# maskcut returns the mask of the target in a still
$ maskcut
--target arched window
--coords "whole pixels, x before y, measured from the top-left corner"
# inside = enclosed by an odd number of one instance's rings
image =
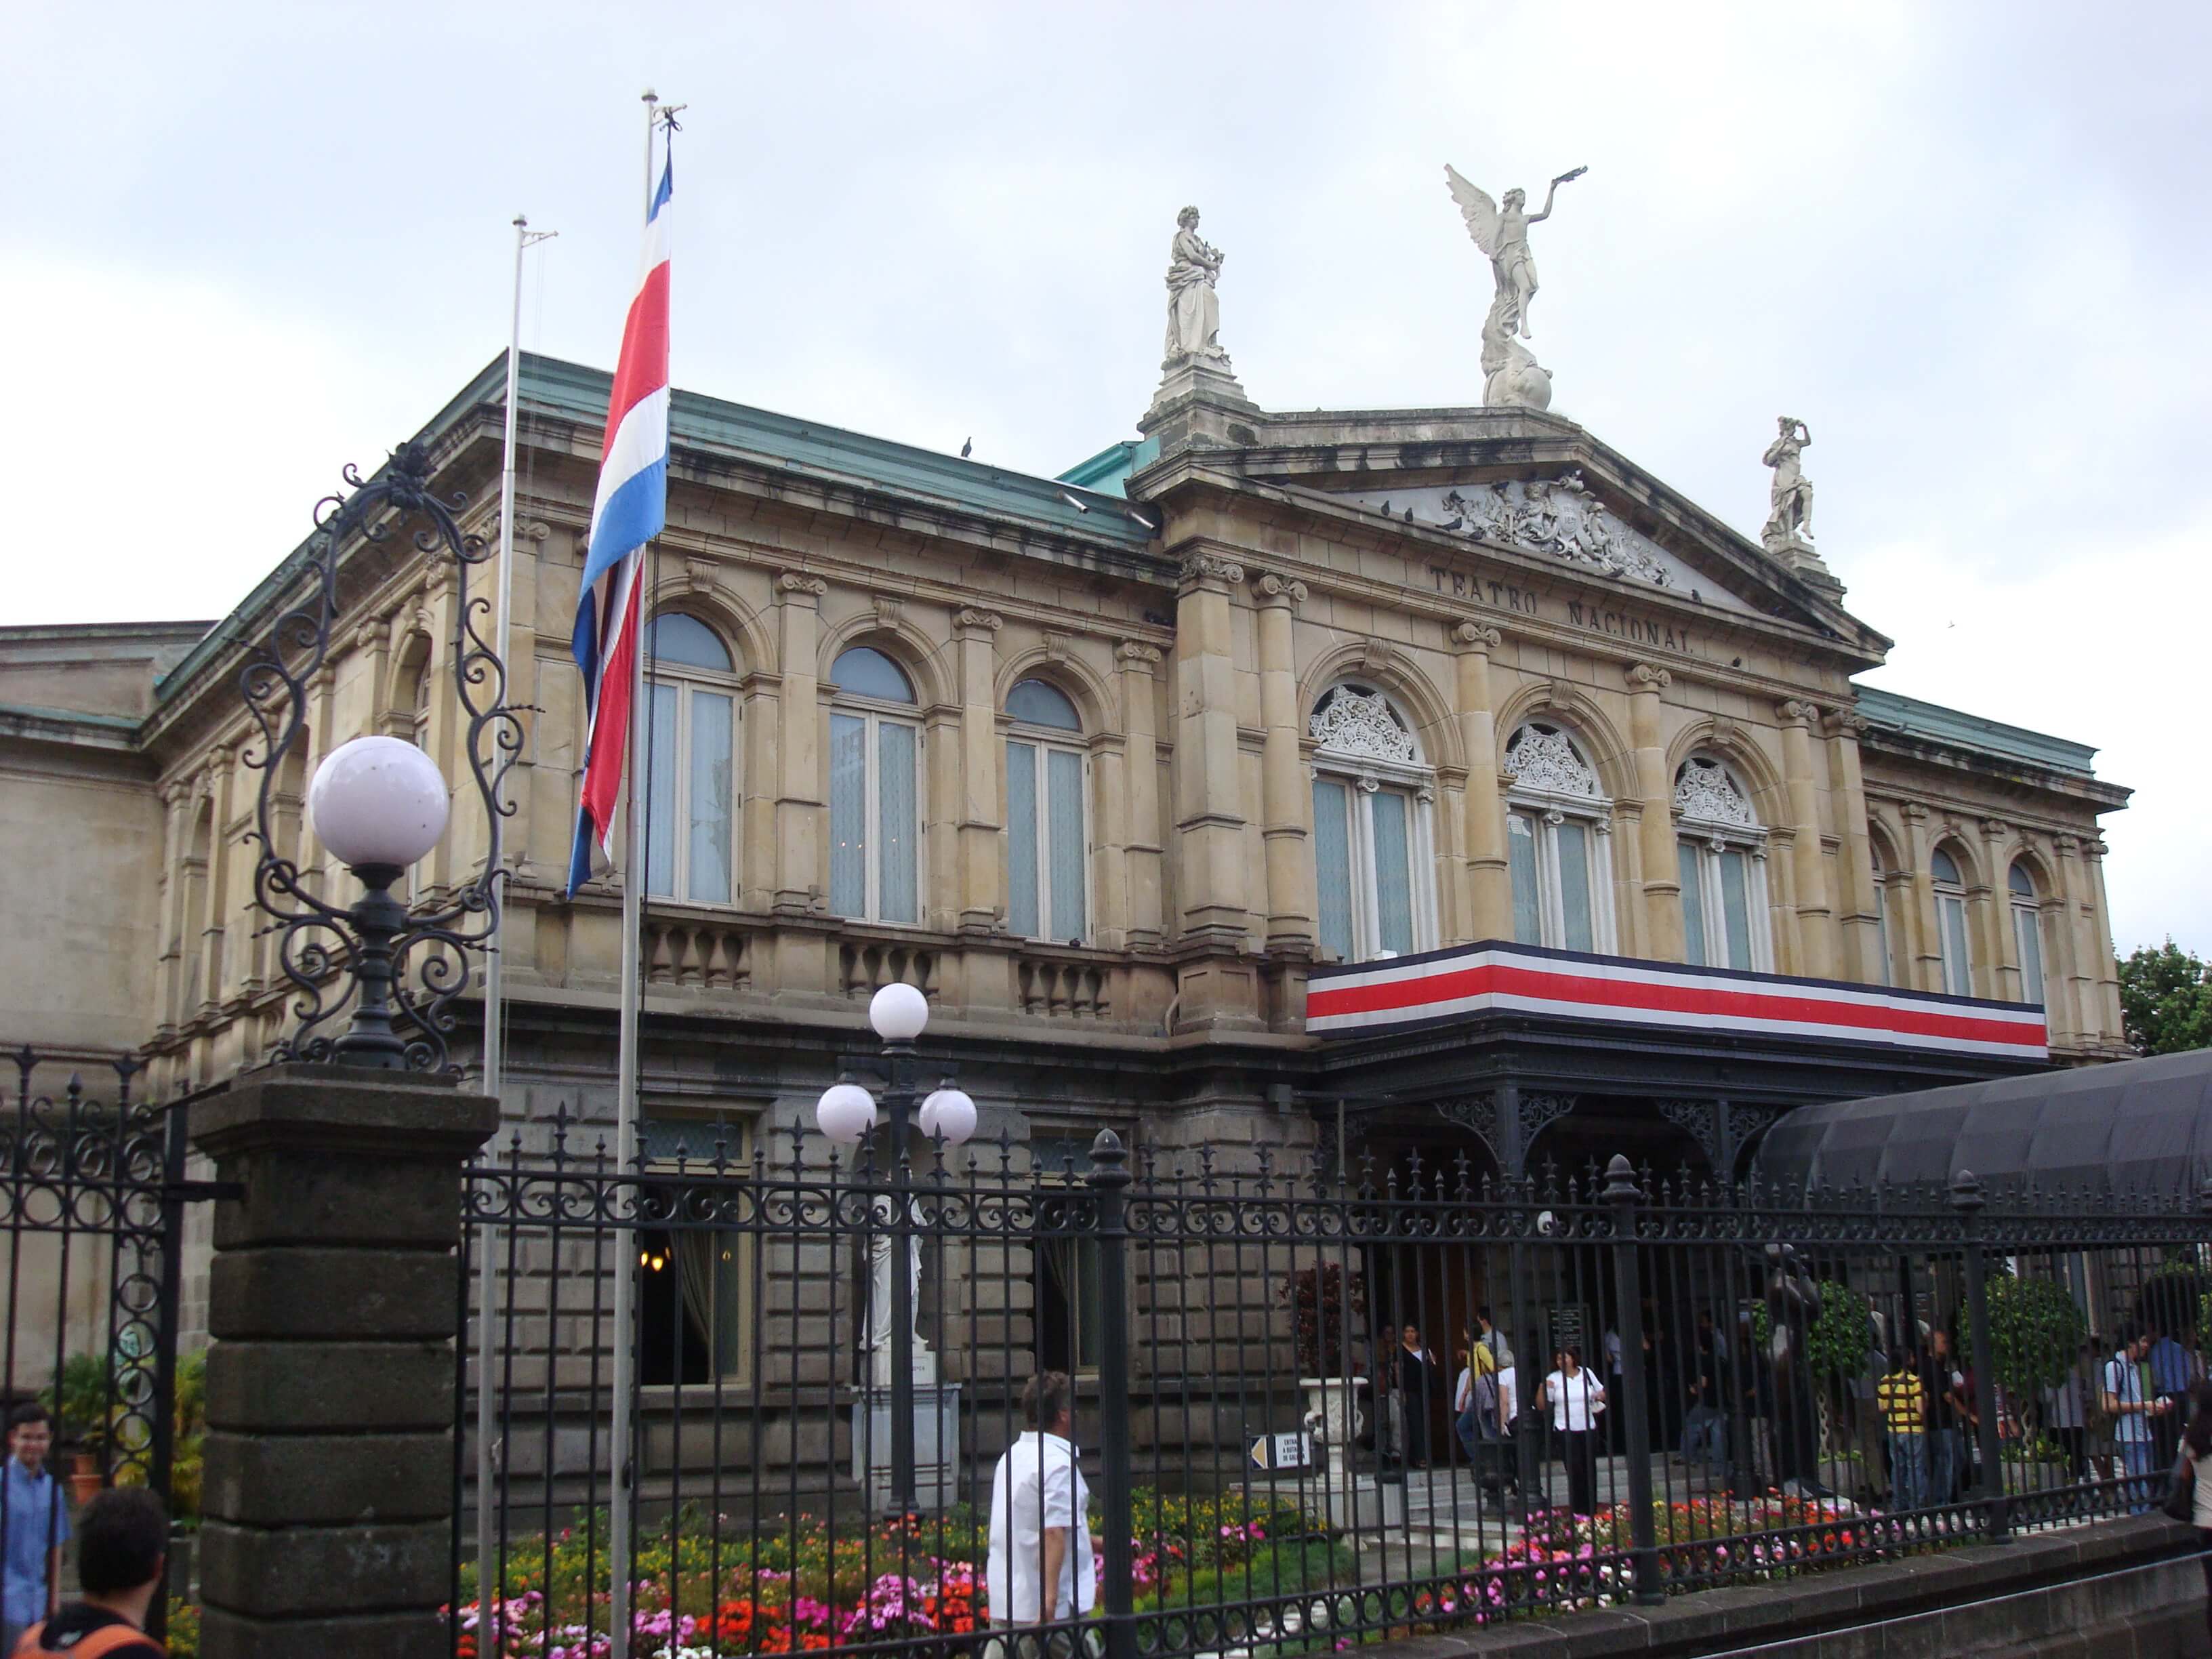
[[[733,902],[736,830],[737,722],[736,678],[730,653],[716,633],[698,617],[672,611],[655,617],[647,634],[649,720],[647,762],[647,890],[651,894],[702,903]]]
[[[1309,733],[1316,744],[1312,790],[1319,943],[1340,961],[1361,960],[1431,949],[1436,941],[1431,817],[1434,779],[1407,725],[1381,692],[1342,684],[1323,695],[1310,715]]]
[[[830,908],[836,915],[871,921],[912,924],[919,920],[918,891],[921,733],[916,715],[917,698],[907,674],[886,654],[866,646],[842,652],[831,668],[834,699],[830,720]]]
[[[1503,769],[1510,779],[1507,830],[1516,939],[1522,943],[1602,953],[1613,949],[1610,860],[1611,805],[1598,775],[1572,737],[1561,726],[1545,721],[1529,721],[1515,729],[1507,744]]]
[[[1678,828],[1678,868],[1681,888],[1686,958],[1689,963],[1764,971],[1772,968],[1765,884],[1765,836],[1745,790],[1723,763],[1711,757],[1693,756],[1677,772],[1673,808]]]
[[[1972,959],[1969,945],[1965,886],[1958,864],[1949,851],[1939,848],[1931,855],[1930,870],[1934,886],[1944,991],[1954,995],[1972,995]]]
[[[2020,969],[2022,1000],[2040,1006],[2045,1004],[2041,926],[2041,909],[2033,878],[2023,862],[2015,861],[2010,867],[2008,878],[2008,897]]]
[[[1080,744],[1081,720],[1073,701],[1048,682],[1028,678],[1014,684],[1006,700],[1006,713],[1012,724],[1006,747],[1007,797],[1008,927],[1016,935],[1079,945],[1088,935],[1086,866],[1088,848],[1085,782],[1087,756]]]
[[[1869,839],[1875,913],[1877,924],[1879,955],[1877,964],[1880,983],[1887,986],[1897,983],[1888,884],[1891,877],[1879,846]]]

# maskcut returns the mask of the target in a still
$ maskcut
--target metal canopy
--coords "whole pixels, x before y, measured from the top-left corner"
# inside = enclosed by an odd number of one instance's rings
[[[1787,1192],[1942,1186],[1963,1169],[1979,1177],[1992,1192],[2075,1190],[2179,1198],[2193,1196],[2212,1173],[2212,1049],[2150,1059],[1995,1079],[1917,1092],[1799,1107],[1773,1125],[1762,1146],[1753,1170],[1762,1184]]]

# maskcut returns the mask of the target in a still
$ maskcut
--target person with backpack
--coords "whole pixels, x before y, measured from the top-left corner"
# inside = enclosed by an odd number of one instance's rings
[[[97,1493],[82,1510],[77,1522],[77,1567],[82,1595],[24,1632],[10,1659],[35,1659],[48,1654],[66,1654],[72,1659],[165,1659],[166,1649],[143,1632],[149,1608],[163,1579],[169,1530],[168,1515],[159,1499],[143,1488],[114,1488]]]

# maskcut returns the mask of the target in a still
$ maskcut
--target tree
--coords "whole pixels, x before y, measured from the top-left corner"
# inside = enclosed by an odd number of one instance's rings
[[[2145,1055],[2155,1055],[2212,1047],[2212,981],[2204,962],[2179,948],[2169,935],[2161,948],[2141,947],[2118,964],[2118,980],[2127,1040]]]

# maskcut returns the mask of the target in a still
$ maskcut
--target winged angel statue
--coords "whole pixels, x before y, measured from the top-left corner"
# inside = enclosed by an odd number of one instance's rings
[[[1476,245],[1492,261],[1497,292],[1483,329],[1482,365],[1486,376],[1485,403],[1546,409],[1550,400],[1550,375],[1519,341],[1531,336],[1528,307],[1539,286],[1528,239],[1528,227],[1550,216],[1559,185],[1580,177],[1588,168],[1579,167],[1552,180],[1542,210],[1528,214],[1524,192],[1516,187],[1506,193],[1503,207],[1447,163],[1447,184]]]

